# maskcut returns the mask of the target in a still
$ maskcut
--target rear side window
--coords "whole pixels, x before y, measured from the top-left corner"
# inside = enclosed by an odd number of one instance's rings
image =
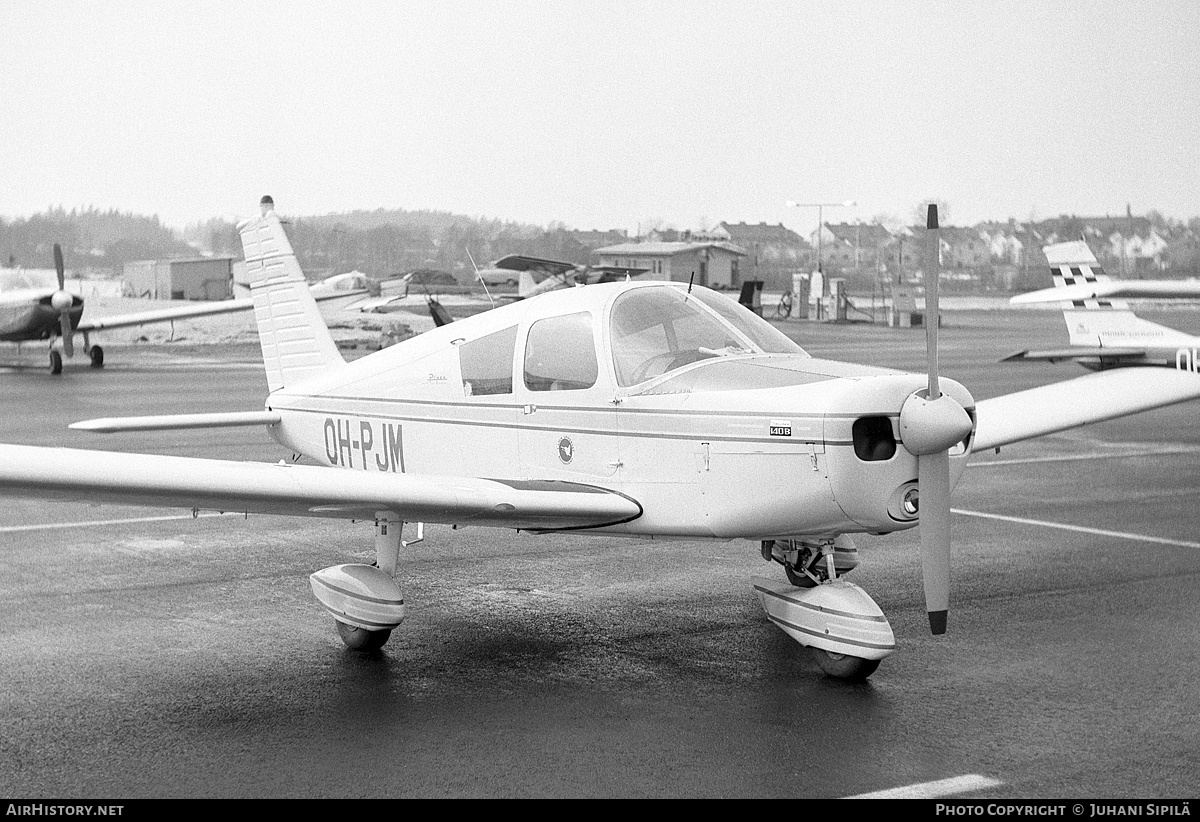
[[[458,347],[464,394],[468,396],[504,394],[511,394],[513,390],[513,366],[517,329],[516,325],[462,344]]]
[[[584,312],[539,320],[531,326],[528,335],[524,363],[524,384],[532,391],[579,390],[592,387],[597,381],[598,369],[591,314]]]

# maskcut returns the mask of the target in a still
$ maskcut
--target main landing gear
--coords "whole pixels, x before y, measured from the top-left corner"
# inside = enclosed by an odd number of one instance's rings
[[[85,338],[85,351],[89,357],[91,367],[99,369],[103,367],[104,363],[104,349],[99,345],[87,345]],[[60,375],[63,369],[63,359],[62,354],[57,348],[51,348],[49,352],[49,373],[53,375]]]
[[[762,541],[763,558],[783,565],[789,584],[762,577],[754,577],[754,587],[770,620],[799,643],[813,649],[819,666],[828,677],[863,681],[876,670],[881,660],[895,650],[895,640],[889,623],[875,602],[859,587],[841,578],[858,564],[856,547],[847,535],[832,537],[800,538]]]
[[[356,651],[369,652],[378,650],[389,640],[392,631],[403,621],[405,611],[403,596],[396,579],[400,548],[419,543],[423,538],[423,524],[418,524],[417,539],[407,543],[402,538],[404,522],[390,511],[376,512],[376,564],[346,564],[327,568],[310,575],[310,582],[314,595],[333,616],[339,634],[346,646]]]

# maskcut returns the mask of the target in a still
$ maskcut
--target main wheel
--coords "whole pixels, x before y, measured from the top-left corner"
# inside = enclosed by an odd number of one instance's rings
[[[49,370],[52,375],[56,375],[62,373],[63,363],[61,354],[57,351],[51,349],[49,356],[50,362],[50,366]]]
[[[102,368],[104,363],[104,352],[102,347],[98,345],[93,345],[88,352],[90,358],[92,368]]]
[[[346,646],[353,650],[368,652],[380,649],[387,641],[391,635],[391,630],[380,630],[374,631],[361,628],[339,621],[335,621],[340,636]]]
[[[836,653],[817,648],[813,648],[820,667],[827,676],[835,678],[857,681],[865,680],[879,667],[880,660],[869,660],[844,654]]]

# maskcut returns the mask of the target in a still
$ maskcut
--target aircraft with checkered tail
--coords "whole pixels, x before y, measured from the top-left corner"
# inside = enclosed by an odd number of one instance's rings
[[[554,291],[465,318],[348,363],[343,360],[321,319],[269,197],[259,215],[240,224],[270,394],[263,409],[232,413],[101,419],[74,424],[97,432],[263,425],[271,437],[310,464],[274,464],[0,444],[0,495],[333,518],[374,523],[375,563],[346,563],[312,574],[311,589],[351,649],[378,650],[404,619],[405,526],[415,523],[417,539],[426,538],[424,523],[492,527],[544,534],[568,531],[645,538],[646,550],[672,551],[685,564],[696,540],[749,540],[783,573],[749,580],[770,621],[813,652],[829,676],[861,680],[897,647],[890,623],[871,597],[847,578],[859,561],[853,534],[882,534],[920,527],[920,558],[931,631],[945,632],[950,598],[950,494],[973,451],[1200,397],[1200,375],[1175,370],[1127,369],[1099,373],[978,402],[961,383],[938,376],[937,322],[927,323],[928,373],[917,374],[814,358],[761,317],[719,293],[683,282],[617,282]],[[928,311],[938,316],[937,265],[926,270]],[[937,210],[931,206],[926,240],[937,249]]]
[[[1182,280],[1120,280],[1105,274],[1086,242],[1082,240],[1049,245],[1044,248],[1054,287],[1015,296],[1009,301],[1016,306],[1061,302],[1069,335],[1069,348],[1042,350],[1024,350],[1005,357],[1007,361],[1026,361],[1075,362],[1091,370],[1138,366],[1166,367],[1195,372],[1200,368],[1200,338],[1138,317],[1128,306],[1128,299],[1168,300],[1200,298],[1200,281]]]

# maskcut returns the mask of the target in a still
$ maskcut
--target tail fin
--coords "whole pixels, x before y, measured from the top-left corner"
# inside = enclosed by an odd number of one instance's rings
[[[321,315],[269,197],[264,197],[261,204],[262,216],[244,221],[238,226],[243,245],[248,276],[269,388],[272,392],[345,363]]]
[[[1129,309],[1126,301],[1099,297],[1064,299],[1064,316],[1071,346],[1116,347],[1173,345],[1182,340],[1190,340],[1189,336],[1178,331],[1140,318]],[[1113,280],[1104,272],[1085,241],[1081,240],[1050,245],[1044,248],[1055,288],[1066,288],[1087,285],[1096,286]],[[1071,297],[1078,297],[1079,288],[1071,288]],[[1103,291],[1103,287],[1089,290]]]

